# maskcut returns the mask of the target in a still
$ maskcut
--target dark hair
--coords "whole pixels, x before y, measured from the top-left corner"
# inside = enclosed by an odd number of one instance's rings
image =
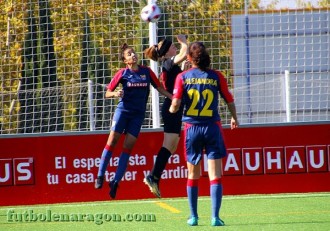
[[[130,48],[125,42],[121,47],[121,51],[120,56],[122,61],[125,61],[125,57],[124,54],[125,50],[126,50]]]
[[[191,58],[192,63],[198,66],[200,69],[205,70],[209,67],[211,62],[210,57],[207,50],[202,42],[194,42],[189,45],[188,53]]]
[[[172,43],[170,40],[165,39],[161,41],[156,45],[152,46],[144,50],[144,56],[154,61],[158,61],[159,58],[164,56],[168,51]]]

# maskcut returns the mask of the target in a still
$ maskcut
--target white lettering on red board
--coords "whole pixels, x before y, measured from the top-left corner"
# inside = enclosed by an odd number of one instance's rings
[[[264,147],[246,148],[238,149],[240,148],[228,149],[228,156],[223,159],[223,175],[239,175],[262,174],[280,174],[287,173],[326,172],[330,171],[330,145],[312,145],[310,146],[297,146],[275,147]],[[204,164],[204,171],[208,171],[207,170]]]
[[[16,158],[0,159],[0,186],[21,185],[33,185],[34,183],[34,160],[31,156],[26,158]]]

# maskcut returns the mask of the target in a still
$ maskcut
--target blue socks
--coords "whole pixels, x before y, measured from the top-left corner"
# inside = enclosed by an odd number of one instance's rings
[[[212,218],[219,218],[219,213],[221,205],[222,197],[223,193],[223,189],[220,178],[210,181],[210,192],[212,207]]]
[[[128,162],[130,155],[130,154],[123,152],[122,152],[120,156],[118,165],[115,175],[114,180],[118,182],[121,180],[125,173],[127,168]]]
[[[188,179],[187,182],[187,193],[189,206],[191,214],[191,217],[198,217],[197,209],[198,193],[198,179]]]
[[[97,176],[100,177],[104,177],[105,172],[108,164],[109,164],[110,159],[112,155],[112,147],[111,147],[108,145],[106,145],[102,153],[101,159]]]
[[[219,214],[221,206],[223,191],[222,183],[220,178],[218,178],[211,181],[210,182],[210,194],[212,206],[212,218],[219,218]],[[187,182],[187,193],[189,206],[191,214],[191,217],[196,217],[198,218],[197,208],[198,196],[198,179],[188,179]]]
[[[126,171],[127,166],[130,155],[130,150],[128,149],[124,149],[120,156],[118,166],[115,175],[114,180],[118,182],[121,180],[124,175]],[[107,166],[108,165],[113,152],[113,147],[106,145],[102,153],[101,159],[98,172],[98,177],[104,177],[104,176]]]

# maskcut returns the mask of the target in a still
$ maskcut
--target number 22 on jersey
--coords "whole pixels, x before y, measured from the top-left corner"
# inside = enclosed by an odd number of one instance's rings
[[[212,102],[214,98],[214,96],[213,92],[209,89],[207,89],[203,90],[201,94],[198,90],[194,89],[190,89],[187,93],[192,102],[189,108],[186,113],[187,116],[201,116],[212,117],[213,115],[213,110],[209,109]],[[202,101],[202,104],[200,108],[198,107],[197,106],[200,101]]]

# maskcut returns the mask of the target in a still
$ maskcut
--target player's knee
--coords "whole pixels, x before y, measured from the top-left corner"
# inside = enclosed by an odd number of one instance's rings
[[[200,171],[196,169],[192,171],[189,171],[188,174],[188,178],[193,179],[199,179],[200,177]]]
[[[118,140],[116,139],[109,139],[107,143],[107,145],[112,146],[110,147],[115,147],[118,142]]]

